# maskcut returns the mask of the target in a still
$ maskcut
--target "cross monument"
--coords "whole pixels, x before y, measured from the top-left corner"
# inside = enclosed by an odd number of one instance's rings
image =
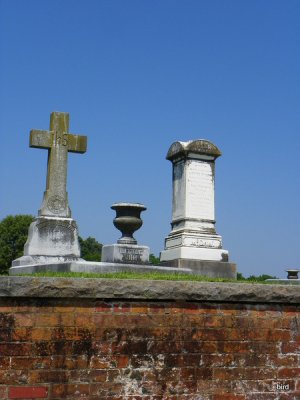
[[[28,237],[24,247],[24,251],[23,256],[18,258],[12,262],[12,266],[10,273],[15,269],[17,274],[24,266],[25,270],[31,273],[35,271],[37,265],[42,265],[45,269],[51,268],[55,270],[61,263],[77,261],[80,260],[80,249],[78,237],[78,228],[75,220],[71,218],[71,211],[68,202],[68,197],[66,188],[67,178],[67,166],[68,152],[81,153],[85,153],[87,148],[87,137],[69,133],[69,114],[61,112],[52,112],[50,118],[50,130],[31,130],[30,135],[30,147],[48,149],[48,160],[46,186],[41,207],[38,213],[38,217],[32,222],[29,228]]]
[[[87,137],[69,133],[69,114],[60,112],[52,112],[50,118],[50,131],[40,130],[31,130],[30,135],[30,147],[48,149],[48,160],[47,173],[46,190],[44,194],[43,202],[38,214],[41,216],[52,216],[70,218],[71,214],[70,208],[68,204],[68,197],[66,189],[67,175],[67,164],[68,152],[81,153],[85,153],[87,146]]]

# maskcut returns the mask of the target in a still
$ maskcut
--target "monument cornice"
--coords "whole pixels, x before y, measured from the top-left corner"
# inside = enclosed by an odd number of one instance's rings
[[[190,141],[185,142],[179,141],[173,143],[169,149],[166,158],[171,161],[179,161],[180,159],[189,157],[189,155],[196,155],[211,156],[213,161],[222,154],[218,147],[209,141],[202,139]]]

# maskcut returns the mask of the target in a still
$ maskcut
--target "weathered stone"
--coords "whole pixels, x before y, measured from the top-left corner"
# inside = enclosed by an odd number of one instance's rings
[[[221,155],[220,150],[213,144],[205,140],[197,140],[186,142],[176,142],[172,144],[166,157],[173,163],[173,189],[172,230],[165,241],[165,250],[161,252],[160,261],[168,265],[174,265],[174,260],[178,263],[195,267],[197,270],[197,260],[202,263],[198,267],[203,270],[203,261],[212,261],[221,263],[217,269],[224,272],[224,277],[236,278],[236,269],[234,264],[228,264],[228,251],[222,248],[222,237],[215,232],[215,202],[214,198],[215,166],[215,159]],[[214,274],[213,270],[209,272],[209,276],[221,276]]]
[[[49,216],[71,218],[71,212],[68,203],[68,198],[66,189],[67,175],[67,158],[68,152],[82,153],[86,152],[87,144],[87,137],[76,135],[69,133],[69,113],[53,112],[50,117],[50,131],[31,130],[30,135],[30,147],[48,149],[48,160],[47,173],[46,188],[42,205],[38,215],[45,216]]]
[[[106,245],[102,247],[102,258],[103,262],[127,263],[134,264],[145,264],[149,263],[150,250],[148,246],[133,245],[127,244],[119,244]]]
[[[300,285],[300,279],[268,279],[266,280],[268,283],[277,284],[294,285]]]
[[[50,131],[44,131],[32,130],[30,133],[30,147],[41,148],[48,149],[48,161],[46,187],[42,204],[38,218],[30,225],[28,237],[27,241],[24,247],[24,256],[13,261],[12,265],[16,270],[18,266],[37,264],[44,264],[64,262],[80,259],[80,249],[78,239],[78,229],[75,220],[71,219],[71,215],[66,188],[67,176],[67,158],[68,152],[85,153],[87,145],[87,140],[86,136],[73,135],[68,132],[69,128],[69,114],[65,113],[53,112],[50,118]]]
[[[288,285],[270,285],[239,283],[223,283],[179,281],[174,281],[115,279],[100,279],[56,278],[21,277],[0,277],[0,297],[11,297],[72,298],[81,298],[117,299],[175,300],[215,302],[268,303],[300,304],[300,292],[298,286]]]
[[[236,275],[236,264],[227,262],[211,261],[204,260],[206,261],[178,258],[180,259],[170,260],[166,262],[161,262],[160,265],[167,266],[175,268],[189,268],[193,274],[197,275],[210,277],[219,278],[235,279]]]
[[[180,273],[191,274],[195,272],[188,268],[177,268],[162,266],[157,266],[146,264],[133,264],[126,262],[90,262],[80,259],[57,258],[53,257],[43,258],[39,264],[35,261],[39,261],[39,256],[34,256],[27,260],[34,260],[31,264],[28,262],[21,264],[14,264],[14,267],[10,268],[9,273],[11,275],[29,274],[33,273],[50,271],[55,272],[76,272],[93,273],[114,272],[118,272],[122,271],[126,272],[130,271],[138,273],[154,272],[165,273],[171,273],[176,274]]]

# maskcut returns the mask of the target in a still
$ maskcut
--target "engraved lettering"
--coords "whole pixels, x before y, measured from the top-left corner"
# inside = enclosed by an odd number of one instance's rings
[[[54,132],[53,143],[55,145],[60,145],[67,146],[68,144],[68,134],[66,133],[62,134],[62,137],[60,133],[61,132],[56,131]]]

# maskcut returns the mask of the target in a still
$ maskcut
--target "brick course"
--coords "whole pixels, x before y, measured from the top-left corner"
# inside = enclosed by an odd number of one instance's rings
[[[254,400],[300,399],[300,305],[205,302],[119,300],[82,298],[78,299],[62,298],[18,298],[0,297],[0,399],[77,399],[184,400]]]

